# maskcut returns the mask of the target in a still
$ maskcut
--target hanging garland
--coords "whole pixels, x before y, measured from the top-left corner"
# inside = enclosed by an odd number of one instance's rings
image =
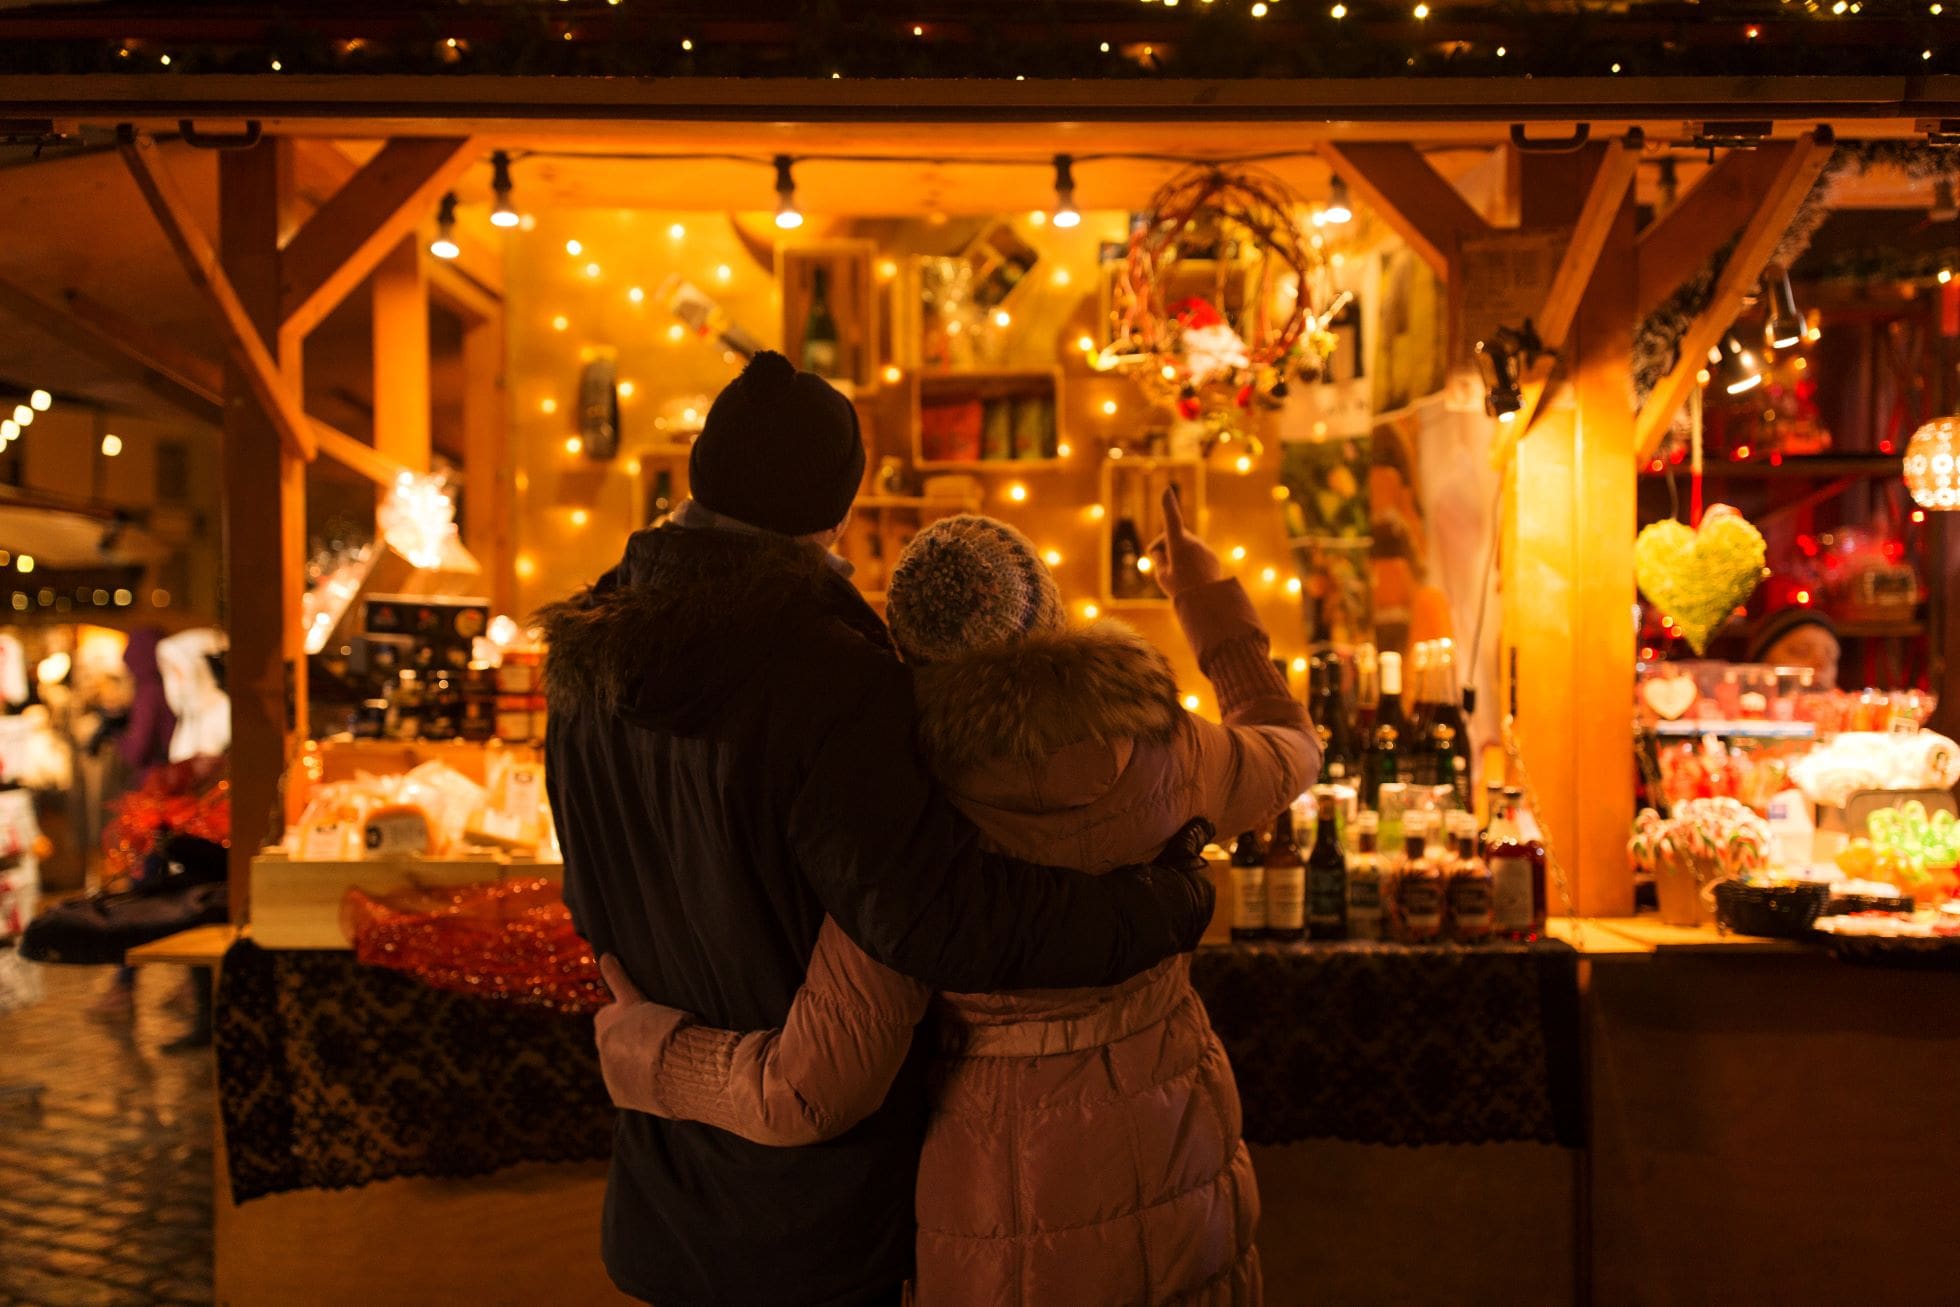
[[[1840,144],[1800,205],[1769,262],[1788,268],[1803,254],[1830,211],[1827,203],[1832,183],[1849,168],[1863,176],[1878,168],[1895,169],[1914,180],[1960,178],[1960,151],[1911,141],[1877,141]],[[1714,287],[1736,246],[1733,238],[1718,249],[1701,268],[1637,324],[1633,347],[1632,385],[1635,408],[1644,404],[1651,391],[1670,373],[1678,360],[1680,341],[1712,301]],[[1937,264],[1908,279],[1930,278],[1937,273]]]
[[[1330,290],[1322,238],[1310,231],[1305,200],[1273,174],[1256,167],[1199,165],[1180,172],[1156,192],[1132,235],[1127,260],[1114,288],[1115,341],[1098,362],[1104,368],[1120,368],[1186,421],[1206,417],[1221,431],[1258,397],[1282,398],[1288,376],[1317,377],[1335,342],[1325,325],[1352,297]]]

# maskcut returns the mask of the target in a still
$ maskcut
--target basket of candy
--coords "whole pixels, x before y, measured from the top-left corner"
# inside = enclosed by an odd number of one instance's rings
[[[1866,818],[1867,835],[1848,842],[1835,859],[1840,869],[1853,878],[1883,882],[1923,901],[1941,900],[1955,891],[1955,868],[1960,862],[1960,821],[1949,811],[1929,812],[1919,800],[1910,800],[1900,806],[1874,809]]]
[[[1819,918],[1814,928],[1826,937],[1831,953],[1840,960],[1858,964],[1922,970],[1960,971],[1960,903],[1950,902],[1937,911],[1923,910],[1911,913],[1863,913]]]
[[[1811,934],[1813,923],[1822,915],[1830,896],[1829,886],[1817,881],[1749,881],[1733,879],[1718,882],[1714,888],[1717,926],[1725,933],[1778,938],[1804,938]]]
[[[1662,921],[1668,925],[1697,926],[1713,920],[1713,887],[1719,882],[1757,875],[1766,869],[1771,840],[1770,826],[1748,807],[1731,797],[1688,800],[1677,805],[1672,818],[1663,818],[1652,810],[1642,811],[1628,849],[1636,869],[1654,876]]]

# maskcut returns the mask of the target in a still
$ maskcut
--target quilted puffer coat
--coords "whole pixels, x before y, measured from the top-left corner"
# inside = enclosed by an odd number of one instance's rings
[[[937,995],[873,961],[827,922],[785,1027],[747,1034],[705,1028],[681,1010],[642,1001],[614,1005],[600,1017],[601,1059],[615,1102],[633,1109],[709,1123],[757,1142],[794,1146],[830,1138],[876,1108],[928,1007],[939,1019],[917,1029],[938,1043],[918,1186],[917,1304],[926,1307],[1257,1304],[1262,1292],[1254,1234],[1260,1207],[1230,1065],[1189,980],[1189,955],[1175,958],[1112,988]],[[1227,832],[1262,826],[1314,779],[1319,750],[1305,713],[1267,657],[1267,639],[1237,581],[1220,581],[1180,597],[1176,611],[1222,706],[1224,726],[1185,713],[1163,656],[1127,628],[1106,622],[918,669],[922,743],[955,801],[996,847],[1016,855],[1098,872],[1150,856],[1195,812]]]

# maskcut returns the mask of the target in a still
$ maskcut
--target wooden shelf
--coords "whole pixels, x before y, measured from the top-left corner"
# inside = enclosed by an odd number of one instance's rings
[[[1878,639],[1899,638],[1917,638],[1925,635],[1927,629],[1924,622],[1914,620],[1902,622],[1882,623],[1841,623],[1836,628],[1839,639],[1864,638]]]
[[[979,503],[968,497],[937,496],[939,497],[862,495],[854,501],[854,507],[866,509],[955,509],[967,511],[977,511]]]
[[[1063,470],[1070,466],[1071,459],[1057,457],[1040,459],[920,460],[915,466],[921,471],[995,473],[1022,471],[1035,472]]]
[[[1759,720],[1738,720],[1732,721],[1685,719],[1659,722],[1645,728],[1658,737],[1671,738],[1697,738],[1710,735],[1729,738],[1791,739],[1813,739],[1817,733],[1813,722]]]
[[[1787,456],[1778,464],[1772,464],[1766,456],[1739,462],[1713,459],[1705,464],[1704,477],[1711,480],[1826,479],[1845,478],[1880,479],[1903,476],[1903,456],[1899,454],[1829,454],[1809,456]],[[1648,478],[1661,478],[1667,476],[1667,469],[1655,472],[1643,467],[1641,475]],[[1685,463],[1672,466],[1676,475],[1688,475],[1689,467]]]

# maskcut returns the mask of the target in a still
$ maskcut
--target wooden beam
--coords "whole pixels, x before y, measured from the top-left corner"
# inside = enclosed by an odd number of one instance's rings
[[[1751,150],[1733,150],[1702,176],[1683,198],[1641,231],[1637,245],[1638,276],[1637,315],[1648,315],[1702,268],[1711,256],[1755,214],[1800,142],[1777,142]]]
[[[314,455],[312,432],[297,397],[283,380],[278,366],[207,237],[196,224],[181,193],[163,165],[152,139],[132,134],[125,135],[119,146],[124,162],[192,282],[202,290],[214,308],[229,356],[245,377],[251,391],[286,448],[299,459],[310,460]]]
[[[374,448],[416,472],[429,469],[431,442],[429,291],[425,270],[426,259],[417,236],[411,233],[390,250],[373,271],[371,290],[371,364]]]
[[[317,418],[310,418],[320,454],[367,478],[383,489],[391,488],[400,474],[413,470],[369,445]]]
[[[509,611],[512,605],[514,578],[514,473],[509,455],[508,416],[504,390],[505,342],[500,315],[466,327],[462,342],[462,423],[464,450],[463,541],[482,567],[496,611]]]
[[[222,394],[223,370],[221,363],[204,357],[77,289],[69,288],[63,292],[63,299],[70,313],[97,331],[113,338],[137,356],[150,361],[189,388],[209,396],[214,405]]]
[[[0,308],[37,328],[55,340],[107,368],[123,372],[174,407],[202,421],[216,423],[221,420],[219,385],[214,368],[197,377],[186,376],[181,367],[145,353],[136,340],[105,327],[82,313],[51,303],[12,283],[0,279]]]
[[[338,191],[294,236],[281,255],[283,331],[303,337],[373,271],[380,261],[431,214],[442,196],[478,155],[469,138],[453,138],[398,138],[391,141]]]
[[[503,300],[499,291],[485,285],[467,271],[448,261],[432,260],[426,265],[430,292],[434,299],[463,318],[466,328],[500,318],[503,310]]]
[[[1490,227],[1455,187],[1436,171],[1414,146],[1397,143],[1323,141],[1316,147],[1338,174],[1439,274],[1446,277],[1461,240],[1486,235]]]
[[[1598,162],[1568,242],[1535,325],[1544,346],[1554,355],[1565,348],[1571,329],[1610,232],[1620,223],[1640,156],[1640,138],[1632,132],[1617,143],[1608,144]],[[1512,421],[1501,424],[1493,446],[1492,460],[1500,467],[1516,440],[1528,434],[1559,365],[1554,357],[1538,360],[1522,389],[1521,406]]]
[[[1709,304],[1681,338],[1676,366],[1651,392],[1637,417],[1635,447],[1638,462],[1649,460],[1706,363],[1706,357],[1738,314],[1744,295],[1758,279],[1804,199],[1830,159],[1835,140],[1829,127],[1821,127],[1793,144],[1770,186],[1757,199],[1757,206],[1717,280]]]

